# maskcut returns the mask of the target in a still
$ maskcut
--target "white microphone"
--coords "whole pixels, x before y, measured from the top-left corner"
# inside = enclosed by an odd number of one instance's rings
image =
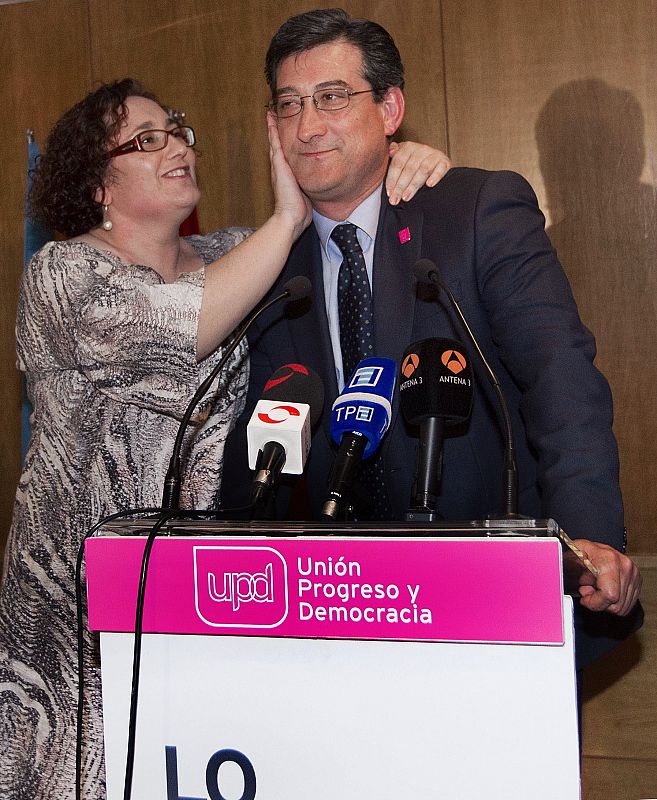
[[[262,518],[275,513],[273,505],[274,494],[281,474],[302,475],[311,445],[312,430],[320,420],[324,401],[323,383],[315,372],[302,364],[290,363],[277,369],[266,383],[262,397],[257,404],[247,427],[247,440],[249,467],[255,471],[251,486],[250,496],[255,518]]]
[[[256,406],[247,427],[248,460],[250,469],[261,471],[265,469],[271,470],[281,457],[284,462],[280,470],[284,474],[299,475],[303,473],[311,442],[310,404],[298,403],[282,400],[272,400],[260,399]],[[257,473],[253,481],[259,480]],[[261,451],[263,457],[258,458]],[[271,450],[271,456],[266,456]]]

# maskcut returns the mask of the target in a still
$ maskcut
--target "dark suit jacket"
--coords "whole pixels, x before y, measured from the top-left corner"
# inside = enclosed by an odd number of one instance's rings
[[[412,269],[418,258],[431,258],[458,301],[507,398],[515,434],[519,472],[519,512],[533,517],[554,517],[573,538],[589,538],[623,548],[623,509],[619,486],[617,446],[612,431],[612,404],[608,383],[593,365],[595,342],[580,320],[566,276],[544,231],[544,220],[531,187],[515,173],[458,168],[451,170],[435,188],[421,190],[412,201],[392,208],[383,197],[375,245],[373,291],[376,356],[399,360],[409,343],[437,335],[460,339],[469,353],[472,349],[447,303],[435,290],[418,287]],[[243,503],[250,474],[245,468],[245,427],[267,379],[281,365],[296,361],[314,369],[324,381],[326,399],[322,423],[313,438],[305,479],[313,518],[318,518],[335,452],[329,436],[330,406],[338,392],[325,309],[319,239],[312,225],[296,243],[272,295],[294,275],[307,275],[313,283],[314,299],[306,308],[273,309],[250,338],[251,374],[246,412],[226,448],[222,494],[224,507]],[[472,416],[466,435],[446,439],[439,510],[446,519],[481,518],[500,511],[502,503],[501,481],[503,438],[496,398],[481,366],[472,358],[477,383]],[[407,428],[400,414],[396,397],[391,425],[382,445],[386,484],[395,519],[401,519],[410,501],[416,459],[417,431]],[[601,647],[577,645],[588,655]],[[406,228],[411,235],[408,242],[398,235]]]

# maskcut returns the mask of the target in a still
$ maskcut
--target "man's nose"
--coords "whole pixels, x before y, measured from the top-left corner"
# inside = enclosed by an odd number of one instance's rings
[[[326,131],[326,120],[324,112],[319,111],[316,107],[312,97],[304,99],[301,111],[298,116],[298,124],[297,137],[303,141],[310,141],[313,137],[323,135]]]

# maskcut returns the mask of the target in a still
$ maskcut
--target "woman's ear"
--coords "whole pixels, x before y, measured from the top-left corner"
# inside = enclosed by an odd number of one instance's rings
[[[94,201],[102,205],[110,205],[112,201],[111,194],[111,190],[107,187],[101,186],[96,189],[94,195]]]

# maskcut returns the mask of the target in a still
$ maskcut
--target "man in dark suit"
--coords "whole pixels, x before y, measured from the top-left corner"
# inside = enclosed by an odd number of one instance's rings
[[[251,339],[251,377],[245,422],[274,369],[294,361],[313,368],[323,379],[327,396],[322,425],[314,435],[305,478],[312,516],[316,518],[326,495],[327,478],[335,453],[328,431],[330,406],[344,383],[338,284],[343,255],[333,236],[334,228],[345,221],[354,225],[371,290],[374,335],[371,354],[399,361],[409,343],[437,335],[463,339],[463,332],[441,295],[418,286],[412,270],[419,257],[432,259],[459,302],[508,399],[518,452],[520,513],[556,519],[588,555],[601,573],[581,588],[583,608],[625,617],[637,602],[641,579],[635,564],[626,556],[616,443],[611,430],[612,406],[608,384],[593,364],[595,342],[579,318],[568,282],[544,231],[544,220],[530,186],[519,175],[453,168],[436,187],[422,189],[409,203],[390,204],[382,188],[388,163],[388,142],[404,118],[403,69],[397,48],[385,30],[371,21],[353,19],[337,9],[300,14],[284,23],[270,43],[266,67],[281,144],[299,184],[313,205],[313,224],[294,247],[274,293],[295,274],[311,278],[315,294],[310,308],[271,312]],[[445,440],[443,473],[437,507],[445,519],[481,518],[500,511],[503,440],[496,398],[475,360],[476,396],[467,434]],[[381,447],[382,475],[392,520],[402,519],[410,500],[416,459],[417,433],[404,424],[395,401],[391,426]],[[231,436],[225,458],[224,505],[237,501],[236,485],[248,485],[248,478],[237,466],[245,451],[243,427]],[[577,651],[583,661],[608,646],[596,635],[588,641],[581,634]]]

